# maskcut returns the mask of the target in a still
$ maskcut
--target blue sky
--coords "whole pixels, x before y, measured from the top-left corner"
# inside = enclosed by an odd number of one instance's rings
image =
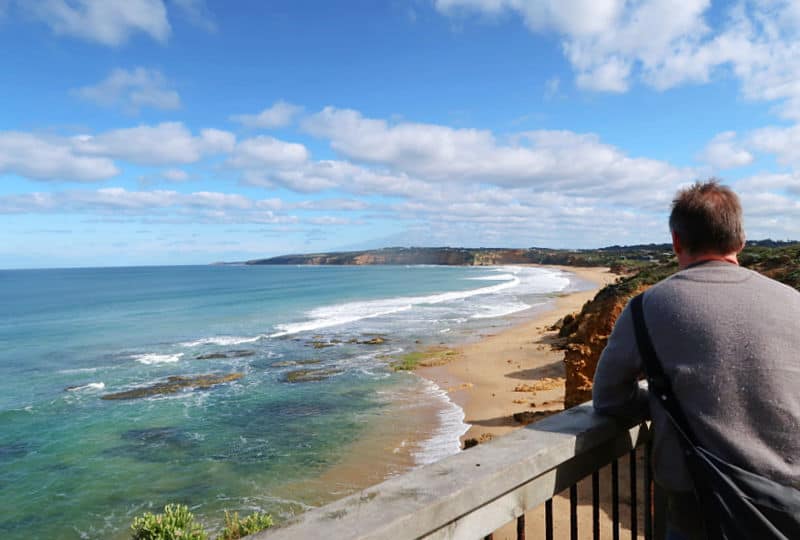
[[[741,193],[749,238],[800,239],[800,5],[789,0],[388,0],[382,1],[0,0],[0,268],[204,263],[303,252],[402,245],[594,247],[669,240],[665,217],[674,192],[695,180],[717,175]]]

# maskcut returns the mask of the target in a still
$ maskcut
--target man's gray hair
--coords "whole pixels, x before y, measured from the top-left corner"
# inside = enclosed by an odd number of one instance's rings
[[[720,184],[717,179],[713,178],[705,182],[698,181],[690,187],[679,191],[673,202],[669,223],[671,231],[677,235],[683,248],[690,254],[712,253],[725,254],[739,251],[743,247],[745,240],[742,218],[742,208],[738,197],[730,188]]]

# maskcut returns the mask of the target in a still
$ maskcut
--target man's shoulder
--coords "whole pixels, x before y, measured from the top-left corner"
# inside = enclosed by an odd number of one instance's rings
[[[728,263],[710,264],[683,269],[655,284],[648,291],[648,297],[668,292],[674,289],[680,289],[699,284],[719,284],[758,290],[775,294],[800,298],[800,293],[794,288],[753,270]]]

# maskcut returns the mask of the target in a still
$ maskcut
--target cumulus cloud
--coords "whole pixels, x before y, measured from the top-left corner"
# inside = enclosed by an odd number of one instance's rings
[[[180,122],[168,122],[152,126],[142,125],[136,127],[113,130],[95,135],[84,135],[72,137],[73,146],[83,154],[109,157],[143,165],[164,165],[193,163],[208,155],[231,152],[235,145],[235,136],[231,133],[215,129],[203,129],[196,137]]]
[[[270,107],[263,110],[259,114],[249,115],[244,114],[231,116],[231,120],[239,123],[246,127],[253,128],[275,128],[287,126],[291,124],[295,116],[302,111],[302,107],[297,106],[283,101],[278,101]]]
[[[275,167],[288,167],[305,163],[309,157],[309,153],[304,145],[297,143],[290,143],[267,136],[260,136],[244,140],[237,144],[229,161],[230,166],[243,169],[257,169]]]
[[[81,155],[72,146],[62,139],[18,132],[0,132],[0,173],[15,174],[35,180],[90,182],[112,178],[120,172],[110,158]]]
[[[79,97],[102,106],[113,107],[120,107],[127,111],[135,113],[142,108],[148,107],[167,110],[180,108],[181,103],[179,94],[171,88],[169,83],[160,71],[138,67],[131,70],[116,68],[103,80],[96,84],[79,88],[72,92]]]
[[[732,131],[728,131],[716,135],[707,145],[699,157],[703,161],[711,165],[716,169],[726,169],[739,167],[747,165],[753,162],[754,156],[750,152],[743,148],[742,144],[737,140],[736,132]]]
[[[117,46],[126,42],[132,34],[141,32],[162,43],[168,39],[171,29],[167,16],[167,11],[162,0],[43,0],[38,2],[19,2],[21,6],[48,25],[56,34],[67,35],[107,45]]]
[[[711,0],[683,0],[677,10],[675,0],[539,0],[434,0],[438,11],[450,16],[478,13],[494,16],[503,13],[516,13],[535,32],[555,32],[561,36],[564,53],[574,69],[577,85],[591,91],[624,92],[637,80],[662,91],[685,83],[706,83],[719,71],[730,73],[741,82],[743,95],[748,99],[759,101],[779,101],[779,112],[787,118],[800,119],[800,10],[794,0],[743,0],[731,3],[715,28],[707,22]]]
[[[133,191],[115,187],[95,190],[80,190],[0,196],[0,214],[27,214],[60,213],[91,214],[146,218],[151,220],[174,219],[178,222],[255,223],[291,223],[299,221],[297,217],[280,212],[284,205],[279,199],[254,200],[239,194],[204,192],[182,193],[170,190]]]
[[[653,185],[673,185],[687,178],[692,172],[675,168],[665,162],[644,158],[627,157],[621,150],[601,142],[597,135],[543,130],[523,133],[501,142],[488,130],[460,129],[430,124],[408,123],[389,124],[386,120],[365,118],[357,111],[328,108],[307,118],[303,123],[304,129],[316,136],[328,139],[333,149],[353,160],[386,166],[393,171],[426,181],[445,182],[476,182],[508,187],[523,186],[536,189],[587,190],[595,192],[613,192],[638,187],[651,189]]]
[[[756,150],[767,153],[774,154],[779,162],[786,165],[800,165],[800,125],[796,125],[789,127],[767,127],[755,130],[749,135],[749,144]]]

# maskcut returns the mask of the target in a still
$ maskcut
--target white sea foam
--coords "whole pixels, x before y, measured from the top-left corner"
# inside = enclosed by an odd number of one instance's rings
[[[183,355],[183,353],[178,353],[176,354],[146,354],[134,355],[132,358],[138,362],[147,365],[167,363],[174,363],[179,361]]]
[[[443,458],[461,452],[460,437],[467,432],[470,426],[464,422],[465,417],[464,410],[451,401],[447,393],[436,384],[426,379],[421,379],[428,394],[441,401],[443,406],[439,413],[439,426],[430,439],[422,443],[419,450],[413,452],[413,456],[417,465],[423,465],[435,462]]]
[[[76,392],[86,390],[101,390],[105,388],[105,384],[102,382],[92,382],[94,383],[89,383],[85,385],[73,387],[68,389],[68,391]]]
[[[460,300],[479,295],[494,294],[518,286],[521,280],[514,275],[511,279],[496,285],[463,291],[456,291],[425,296],[400,297],[377,300],[357,302],[350,302],[336,305],[317,308],[309,312],[310,319],[304,322],[276,325],[278,332],[274,333],[269,337],[277,337],[307,331],[317,330],[371,318],[407,311],[418,305],[438,304]]]
[[[470,277],[465,279],[476,281],[509,281],[515,279],[515,275],[507,273],[502,274],[498,274],[476,277]]]
[[[229,346],[255,342],[265,337],[264,335],[259,335],[254,337],[228,336],[217,336],[202,338],[194,341],[184,342],[179,345],[184,347],[193,347],[205,345],[210,345]]]
[[[62,374],[68,374],[89,373],[93,373],[102,368],[99,367],[91,367],[89,368],[82,368],[66,369],[58,370],[57,373]]]
[[[480,311],[472,315],[470,318],[475,319],[480,319],[500,317],[528,309],[532,306],[521,302],[511,302],[506,304],[480,306]]]

